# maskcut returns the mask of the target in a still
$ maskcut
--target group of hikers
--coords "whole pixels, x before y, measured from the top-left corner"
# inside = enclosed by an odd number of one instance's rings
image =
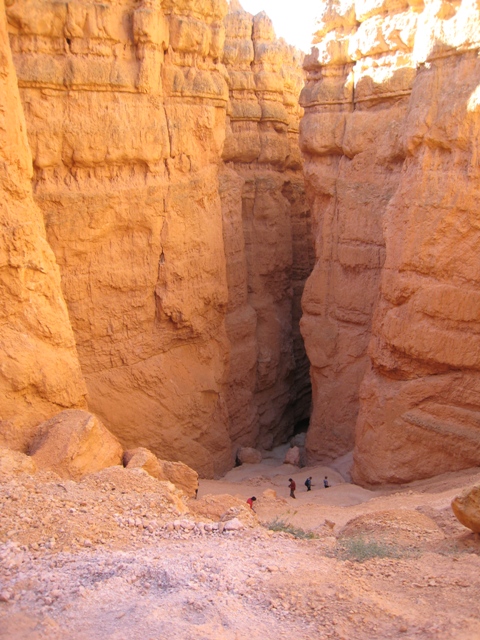
[[[288,486],[290,490],[290,497],[295,499],[296,497],[295,495],[296,485],[295,481],[291,478],[289,478],[289,484]],[[306,479],[304,484],[307,488],[307,491],[311,491],[312,486],[313,486],[312,482],[313,478],[311,476]],[[323,482],[324,488],[329,488],[330,486],[327,476],[325,476]]]
[[[290,490],[290,497],[295,499],[296,483],[292,478],[289,478],[289,483],[288,487]],[[311,476],[306,479],[304,484],[307,488],[307,491],[311,491],[312,486],[313,486],[312,482],[313,478]],[[253,504],[257,499],[254,495],[246,500],[246,502],[251,507],[249,508],[253,509]],[[330,486],[327,475],[325,476],[323,482],[324,488],[329,488]]]

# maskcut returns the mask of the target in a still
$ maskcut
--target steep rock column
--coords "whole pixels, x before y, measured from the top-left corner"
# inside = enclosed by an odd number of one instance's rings
[[[220,177],[229,298],[226,319],[227,334],[231,343],[231,359],[227,396],[232,443],[270,448],[292,434],[296,423],[309,418],[310,390],[307,360],[299,331],[300,299],[305,280],[313,265],[309,211],[305,201],[298,143],[298,125],[300,113],[297,100],[303,82],[299,53],[281,41],[276,40],[270,20],[263,12],[254,17],[242,10],[239,2],[231,2],[226,21],[226,37],[223,58],[227,70],[230,94],[223,159],[226,165]]]
[[[225,132],[225,115],[228,92],[221,61],[226,1],[123,0],[115,3],[55,2],[44,0],[29,3],[9,1],[10,40],[19,81],[34,162],[35,197],[43,213],[49,241],[62,271],[62,286],[71,317],[83,373],[87,383],[89,405],[126,447],[146,446],[163,458],[184,461],[208,477],[224,472],[232,463],[226,406],[222,394],[230,349],[223,326],[227,296],[220,202],[218,194],[218,169]]]
[[[375,317],[370,348],[372,367],[363,384],[354,458],[354,478],[361,483],[403,482],[480,464],[480,166],[478,154],[480,146],[480,13],[478,3],[464,2],[427,2],[419,15],[414,47],[415,61],[418,69],[403,129],[407,154],[398,189],[387,209],[384,223],[386,246],[386,259],[382,276],[381,298]]]
[[[27,447],[37,424],[66,408],[84,408],[86,389],[81,373],[74,338],[60,284],[60,273],[53,253],[47,241],[41,213],[34,201],[31,187],[32,159],[26,134],[26,127],[8,40],[4,1],[0,0],[0,294],[2,303],[0,313],[0,445],[23,449]]]
[[[418,15],[405,3],[397,3],[388,17],[384,15],[387,3],[348,2],[340,4],[332,1],[324,5],[317,34],[318,46],[305,61],[308,78],[300,99],[306,113],[301,123],[300,142],[305,158],[306,187],[313,214],[316,258],[315,268],[305,287],[301,327],[310,361],[313,390],[313,411],[307,438],[307,453],[312,461],[342,455],[353,448],[355,425],[359,408],[359,387],[369,365],[367,349],[371,333],[372,317],[379,292],[380,276],[385,257],[383,221],[387,206],[398,185],[404,156],[402,130],[414,73],[411,51],[413,29]]]
[[[356,421],[353,479],[362,483],[403,482],[477,464],[480,459],[480,416],[478,279],[479,267],[478,187],[479,101],[479,8],[472,2],[366,2],[358,0],[354,3],[327,3],[321,23],[318,51],[305,62],[310,75],[301,99],[307,111],[302,126],[302,147],[306,157],[307,186],[315,217],[317,263],[305,290],[302,326],[312,367],[314,411],[307,444],[311,458],[337,456],[353,446]]]
[[[298,328],[300,294],[313,257],[309,241],[309,213],[304,201],[298,140],[298,95],[302,81],[298,55],[284,43],[275,40],[270,21],[263,15],[247,18],[247,58],[230,59],[224,41],[227,4],[224,0],[120,0],[110,3],[9,0],[9,36],[23,102],[34,165],[34,193],[45,220],[48,237],[61,269],[63,288],[88,389],[88,403],[126,447],[146,446],[163,458],[184,461],[206,476],[218,475],[233,465],[233,454],[239,443],[269,447],[291,435],[295,424],[309,417],[309,387],[305,352]],[[245,98],[255,113],[242,114]]]

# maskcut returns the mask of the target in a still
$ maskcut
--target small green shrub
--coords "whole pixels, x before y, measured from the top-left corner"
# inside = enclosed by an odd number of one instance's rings
[[[342,559],[347,559],[352,561],[361,562],[376,558],[401,558],[400,550],[396,547],[372,540],[367,540],[360,536],[345,538],[341,540],[339,554]]]
[[[301,539],[315,539],[319,537],[315,533],[306,531],[300,528],[295,527],[292,525],[282,520],[275,518],[273,521],[267,524],[267,528],[273,531],[280,532],[284,532],[292,535],[296,538]]]

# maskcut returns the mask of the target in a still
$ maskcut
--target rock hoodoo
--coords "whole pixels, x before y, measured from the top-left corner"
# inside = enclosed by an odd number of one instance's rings
[[[406,481],[480,463],[479,272],[478,180],[480,171],[477,159],[480,132],[479,87],[480,13],[474,3],[406,2],[327,2],[320,22],[318,51],[305,59],[308,80],[300,101],[307,111],[302,122],[301,146],[306,156],[306,181],[315,221],[317,260],[305,290],[302,329],[312,367],[314,412],[306,446],[312,458],[340,455],[355,444],[354,479],[366,483]]]
[[[33,160],[33,178],[24,128],[21,136],[24,198],[37,217],[41,237],[42,212],[49,246],[42,240],[51,264],[34,272],[52,275],[52,299],[60,310],[41,320],[32,316],[46,336],[42,348],[52,341],[56,348],[36,366],[38,381],[27,373],[11,387],[31,390],[40,409],[37,424],[63,408],[82,406],[85,389],[76,357],[75,344],[88,395],[88,406],[127,448],[145,446],[161,459],[182,460],[207,477],[231,468],[238,445],[270,447],[292,433],[295,423],[309,416],[309,383],[307,362],[298,328],[301,292],[313,258],[297,142],[299,117],[298,96],[302,83],[299,53],[275,39],[269,19],[263,13],[253,19],[235,2],[177,0],[123,0],[113,3],[10,0],[6,9],[9,37]],[[16,116],[23,118],[13,74],[10,80]],[[31,432],[25,426],[16,447],[25,448]],[[61,368],[68,355],[68,372]]]

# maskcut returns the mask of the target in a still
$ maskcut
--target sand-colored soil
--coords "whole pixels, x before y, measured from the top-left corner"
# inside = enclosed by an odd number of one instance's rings
[[[118,473],[76,483],[43,472],[34,476],[3,477],[0,487],[0,639],[102,640],[152,639],[205,640],[315,640],[323,638],[366,640],[390,638],[452,640],[478,640],[480,636],[480,542],[453,517],[449,503],[463,488],[480,482],[479,468],[404,485],[372,491],[347,483],[340,471],[324,466],[299,470],[272,459],[259,464],[238,466],[219,481],[201,481],[197,502],[187,512],[180,501],[139,473],[136,483],[120,481]],[[212,494],[220,503],[224,494],[240,496],[241,511],[246,498],[255,494],[257,515],[238,516],[247,525],[241,530],[220,533],[216,525],[196,512]],[[291,527],[296,535],[313,534],[313,539],[302,539],[283,531],[272,532],[267,526],[275,521],[279,529]],[[288,480],[291,476],[297,483],[296,500],[289,497]],[[306,477],[313,476],[313,489],[308,493],[303,483]],[[327,474],[332,486],[324,490],[322,480]]]

